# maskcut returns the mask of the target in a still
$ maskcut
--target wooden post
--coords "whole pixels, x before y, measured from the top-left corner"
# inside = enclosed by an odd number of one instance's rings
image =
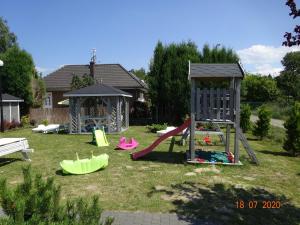
[[[235,117],[235,134],[234,151],[234,162],[237,163],[239,162],[239,141],[240,123],[240,88],[241,80],[238,78],[234,78],[236,79],[235,86],[235,112],[236,110]]]
[[[78,133],[81,133],[81,119],[80,115],[81,107],[81,99],[82,98],[78,97],[76,99],[76,107],[77,119],[77,123]]]
[[[230,145],[230,134],[231,128],[230,130],[231,126],[232,125],[228,124],[226,126],[226,141],[225,152],[229,153]]]
[[[230,101],[229,105],[230,109],[230,118],[228,118],[232,121],[234,121],[234,99],[235,101],[234,96],[234,78],[231,78],[230,81],[230,91],[229,89],[230,96],[229,103]]]
[[[126,121],[125,125],[126,123],[126,128],[130,127],[129,126],[129,107],[128,98],[125,98],[125,115]]]
[[[117,132],[120,132],[121,130],[121,126],[120,124],[121,120],[120,113],[121,115],[120,106],[120,97],[116,97],[117,103],[116,110],[117,108],[116,112],[117,110],[116,114],[116,118],[117,122],[116,120],[117,126]]]
[[[194,141],[195,133],[195,80],[193,79],[191,79],[191,118],[190,135],[190,143],[189,147],[190,153],[190,160],[194,160],[195,156],[195,139]]]
[[[72,117],[73,119],[72,115],[72,111],[74,106],[73,102],[73,98],[71,97],[69,97],[69,133],[71,134],[73,132],[72,129]]]

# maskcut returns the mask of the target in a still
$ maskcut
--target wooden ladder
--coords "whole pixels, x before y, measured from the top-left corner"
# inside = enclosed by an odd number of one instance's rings
[[[240,128],[238,134],[240,140],[242,143],[249,156],[254,163],[259,164],[258,160],[254,152],[251,148],[245,136],[242,132]]]

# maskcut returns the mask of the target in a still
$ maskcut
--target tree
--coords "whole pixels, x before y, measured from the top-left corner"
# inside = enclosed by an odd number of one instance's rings
[[[290,32],[286,32],[284,36],[284,38],[287,40],[283,42],[282,45],[291,47],[292,46],[296,45],[300,45],[300,26],[298,25],[296,25],[294,29],[294,34],[293,34]],[[300,9],[297,9],[296,2],[295,4],[294,0],[287,0],[286,3],[286,4],[290,9],[291,13],[290,11],[289,15],[294,17],[292,18],[294,19],[299,16],[300,16]]]
[[[241,94],[243,98],[247,101],[253,101],[262,102],[273,101],[277,99],[280,93],[280,92],[277,86],[276,80],[274,79],[270,76],[266,76],[247,74],[242,82],[241,87]]]
[[[239,61],[239,57],[238,56],[233,50],[229,48],[225,48],[224,46],[219,48],[219,44],[211,48],[208,44],[205,44],[203,47],[202,52],[200,52],[200,59],[202,63],[235,63]]]
[[[296,154],[300,152],[300,102],[296,102],[293,107],[289,115],[289,117],[284,124],[284,126],[286,129],[286,138],[284,142],[283,148],[287,151],[291,153],[291,155],[295,156]]]
[[[21,98],[24,99],[25,105],[25,110],[26,112],[33,102],[33,95],[31,86],[32,82],[32,79],[36,76],[36,72],[34,63],[31,55],[24,50],[19,49],[17,46],[13,46],[6,51],[0,55],[1,60],[4,61],[4,65],[0,71],[0,75],[2,78],[2,82],[3,91]]]
[[[32,107],[33,107],[37,108],[42,106],[46,90],[45,84],[41,73],[40,74],[36,73],[36,75],[32,81],[32,85],[33,99]]]
[[[74,74],[72,78],[71,85],[71,89],[74,90],[89,86],[94,84],[95,83],[93,78],[90,75],[84,74],[81,79],[79,76],[78,76]]]
[[[152,104],[155,108],[156,114],[158,117],[159,122],[166,121],[180,123],[185,115],[189,110],[190,87],[188,79],[188,60],[195,62],[199,62],[199,54],[197,50],[197,46],[191,42],[183,42],[179,44],[172,44],[163,46],[161,42],[158,42],[155,49],[153,58],[150,64],[150,70],[148,75],[149,95]]]
[[[284,69],[276,79],[277,81],[277,85],[286,96],[292,96],[295,100],[300,100],[300,51],[296,51],[298,52],[291,52],[286,54],[281,62],[284,67]]]
[[[68,225],[66,224],[81,225],[87,224],[94,225],[98,225],[101,215],[102,210],[100,209],[99,204],[98,197],[94,196],[91,202],[87,202],[81,198],[72,201],[68,200],[65,206],[61,204],[61,187],[55,184],[53,178],[48,177],[46,181],[38,174],[33,179],[30,165],[29,167],[23,168],[23,172],[24,182],[15,189],[8,188],[6,180],[2,179],[0,181],[0,193],[1,205],[4,211],[8,216],[9,218],[0,219],[1,224],[35,225],[40,224],[45,224]],[[103,225],[108,225],[112,224],[113,220],[112,218],[108,218]]]
[[[149,87],[149,95],[152,104],[155,108],[157,119],[158,117],[158,122],[173,122],[180,123],[189,111],[190,105],[190,85],[188,79],[188,63],[189,59],[193,63],[205,62],[206,63],[221,63],[238,62],[238,56],[230,49],[214,47],[211,50],[208,45],[204,45],[202,52],[198,51],[197,47],[193,42],[189,41],[190,42],[184,42],[177,44],[171,44],[163,46],[161,42],[158,42],[155,48],[153,57],[150,63],[150,70],[147,76],[147,79]]]
[[[251,126],[250,118],[251,114],[251,109],[249,105],[247,104],[243,104],[241,105],[240,122],[240,126],[243,132],[248,132],[246,131],[250,130]]]
[[[128,72],[130,72],[135,75],[140,79],[146,82],[147,78],[147,76],[146,72],[144,68],[139,68],[141,69],[133,69]]]
[[[17,46],[17,39],[16,35],[12,32],[10,30],[8,26],[7,21],[0,17],[0,54],[5,52],[6,51],[10,48],[14,46]]]
[[[253,134],[255,136],[259,137],[260,139],[261,140],[268,135],[270,127],[271,113],[265,106],[260,106],[258,110],[258,121],[256,121],[256,123],[254,127]]]

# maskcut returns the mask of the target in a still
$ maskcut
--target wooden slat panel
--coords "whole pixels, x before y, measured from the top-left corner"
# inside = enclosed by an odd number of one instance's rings
[[[209,99],[210,103],[209,112],[209,117],[210,119],[214,119],[215,118],[214,113],[214,109],[213,111],[214,105],[214,92],[213,88],[210,88]]]
[[[201,96],[201,92],[200,88],[197,88],[196,93],[196,116],[197,120],[200,120],[201,116],[201,101],[200,103]]]
[[[203,119],[207,119],[208,117],[207,118],[208,109],[207,102],[208,104],[207,99],[208,101],[207,96],[207,90],[208,89],[204,88],[203,93],[203,99],[202,97],[203,101]]]
[[[234,80],[232,77],[230,84],[230,104],[229,102],[230,110],[230,120],[233,121],[234,121]]]
[[[226,120],[226,89],[222,89],[223,106],[222,105],[223,111],[221,118],[221,119]]]
[[[216,105],[217,111],[216,115],[218,116],[216,116],[219,121],[220,117],[220,109],[221,101],[220,90],[218,87],[216,94]]]

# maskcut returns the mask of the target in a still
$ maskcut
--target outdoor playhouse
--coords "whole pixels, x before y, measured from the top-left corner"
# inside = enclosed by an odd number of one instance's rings
[[[188,162],[197,163],[197,157],[204,153],[195,149],[195,139],[196,123],[211,123],[221,125],[226,127],[225,144],[225,151],[229,156],[230,152],[230,133],[232,126],[235,130],[233,155],[234,153],[234,164],[239,164],[239,141],[240,139],[251,159],[256,163],[258,163],[256,156],[248,144],[247,141],[240,128],[240,91],[241,81],[244,76],[244,71],[239,63],[224,64],[213,64],[191,63],[189,61],[189,74],[188,78],[191,82],[191,109],[190,118],[191,118],[189,147],[188,156]]]

